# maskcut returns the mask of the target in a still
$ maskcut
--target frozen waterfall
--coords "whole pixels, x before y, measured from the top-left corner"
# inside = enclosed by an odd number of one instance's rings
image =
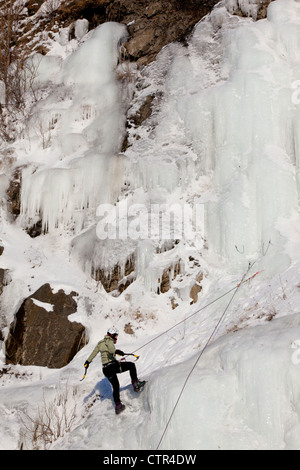
[[[220,3],[211,14],[196,26],[187,46],[172,44],[163,49],[156,61],[149,69],[154,75],[148,77],[148,85],[162,89],[164,98],[158,106],[156,127],[147,135],[134,143],[125,154],[119,154],[125,126],[125,106],[116,72],[121,41],[126,37],[126,26],[113,23],[102,24],[64,62],[52,81],[56,84],[55,92],[37,106],[35,119],[44,119],[46,115],[55,116],[53,147],[60,156],[55,165],[50,168],[40,159],[36,167],[30,166],[23,171],[21,219],[26,226],[41,217],[44,229],[51,232],[59,227],[79,235],[83,229],[95,230],[97,206],[107,203],[118,204],[127,198],[132,205],[141,202],[148,207],[153,203],[171,204],[176,199],[192,205],[196,197],[205,208],[205,218],[199,236],[206,240],[206,247],[234,272],[248,259],[259,259],[271,243],[272,251],[270,264],[275,268],[288,265],[291,261],[286,246],[285,225],[298,218],[300,185],[299,170],[300,117],[297,78],[300,67],[300,3],[295,0],[278,0],[270,4],[267,19],[255,22],[251,19],[241,19],[229,13],[234,2]],[[90,251],[80,239],[82,264],[86,265],[85,254]],[[124,249],[132,249],[132,239]],[[58,88],[62,97],[57,101]],[[85,240],[89,244],[90,231]],[[92,253],[99,253],[101,246]]]
[[[267,19],[239,27],[227,33],[224,63],[228,71],[228,78],[214,87],[181,100],[181,112],[190,141],[196,147],[200,164],[210,169],[216,199],[207,203],[206,235],[212,249],[234,267],[247,256],[256,258],[271,240],[276,257],[277,267],[288,262],[285,256],[285,241],[280,232],[280,222],[298,212],[299,190],[299,125],[299,107],[293,98],[293,86],[299,70],[300,6],[295,0],[280,0],[270,4]]]

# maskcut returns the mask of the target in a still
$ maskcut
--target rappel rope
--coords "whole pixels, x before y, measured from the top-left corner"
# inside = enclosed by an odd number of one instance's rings
[[[161,333],[134,351],[135,352],[139,351],[140,350],[151,343],[155,341],[162,336],[163,336],[176,327],[185,322],[197,314],[215,303],[219,300],[226,296],[237,289],[242,285],[245,284],[250,281],[259,274],[264,271],[259,271],[254,274],[250,277],[246,279],[244,279],[247,274],[253,266],[255,263],[250,264],[249,262],[249,267],[247,271],[243,277],[242,281],[234,287],[220,296],[210,302],[193,313],[187,317]]]
[[[199,309],[184,319],[174,325],[149,341],[134,351],[135,353],[156,340],[181,324],[185,322],[197,314],[215,303],[232,292],[237,290],[240,286],[248,282],[262,272],[262,271],[257,272],[249,278],[245,279],[246,275],[250,270],[253,267],[254,263],[251,266],[249,263],[249,267],[243,278],[241,282],[231,289],[215,299]],[[133,355],[138,361],[139,356],[133,353],[128,353],[125,355]],[[85,368],[85,372],[81,380],[82,382],[85,378],[87,373],[87,368]]]
[[[241,282],[232,289],[226,293],[221,296],[217,299],[206,306],[210,305],[226,295],[231,292],[234,291],[232,296],[224,311],[207,341],[201,351],[197,358],[184,383],[173,409],[156,449],[158,450],[167,431],[178,404],[182,396],[186,386],[191,376],[202,356],[205,351],[209,345],[211,341],[215,335],[227,312],[232,302],[240,287],[245,283],[249,281],[258,275],[261,271],[256,273],[249,278],[245,280],[245,278],[250,270],[256,262],[250,264],[247,270],[243,276]],[[196,312],[197,313],[205,307]]]
[[[202,356],[212,340],[225,317],[226,314],[233,300],[241,286],[245,284],[253,279],[263,271],[258,271],[251,276],[245,279],[247,275],[255,263],[254,261],[252,264],[249,261],[249,265],[247,270],[238,284],[231,289],[226,292],[204,306],[197,310],[195,312],[173,326],[163,332],[134,351],[136,352],[153,342],[173,329],[181,324],[185,322],[197,314],[215,303],[232,292],[234,292],[230,299],[225,309],[212,332],[201,351],[196,360],[192,368],[187,376],[177,399],[167,423],[165,427],[159,442],[157,446],[156,450],[158,450],[163,440],[173,416],[187,384],[191,376]],[[133,353],[126,353],[125,356],[133,355],[137,361],[140,357]],[[87,372],[87,368],[85,368],[85,372],[83,377],[81,381],[85,379]]]

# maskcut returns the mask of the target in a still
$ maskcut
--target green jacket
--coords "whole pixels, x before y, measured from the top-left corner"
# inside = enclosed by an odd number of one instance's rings
[[[92,362],[92,361],[96,356],[99,353],[101,353],[102,366],[112,361],[116,360],[115,353],[116,355],[116,350],[113,339],[110,336],[106,335],[102,340],[98,342],[98,343],[91,354],[90,355],[88,359],[88,362]]]

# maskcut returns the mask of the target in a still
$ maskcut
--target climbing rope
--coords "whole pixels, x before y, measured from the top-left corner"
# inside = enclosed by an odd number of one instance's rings
[[[243,276],[241,282],[232,289],[201,309],[200,309],[188,318],[192,316],[202,310],[231,292],[234,291],[234,292],[230,300],[221,316],[211,334],[201,351],[196,360],[192,368],[186,378],[172,411],[168,421],[165,427],[159,442],[157,446],[156,450],[158,450],[167,431],[170,423],[180,400],[182,396],[186,386],[191,376],[202,356],[205,351],[215,335],[227,312],[232,302],[238,291],[241,286],[255,277],[262,271],[257,272],[253,275],[247,279],[245,279],[247,275],[255,263],[249,264],[248,268]]]
[[[149,341],[134,351],[135,352],[139,351],[140,350],[156,340],[161,337],[168,333],[170,331],[191,318],[215,303],[219,300],[228,295],[232,292],[234,291],[242,285],[245,284],[262,272],[262,271],[257,272],[249,278],[245,279],[244,278],[247,274],[254,264],[254,263],[250,265],[241,282],[234,287],[229,290],[212,301],[202,307],[187,317],[166,330],[161,333],[157,336],[153,338]]]

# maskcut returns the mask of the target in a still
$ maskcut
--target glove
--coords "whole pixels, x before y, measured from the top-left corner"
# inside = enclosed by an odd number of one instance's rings
[[[84,365],[85,368],[88,369],[90,362],[88,361],[86,361]]]
[[[114,352],[117,354],[121,356],[124,356],[126,354],[124,352],[118,349]]]

